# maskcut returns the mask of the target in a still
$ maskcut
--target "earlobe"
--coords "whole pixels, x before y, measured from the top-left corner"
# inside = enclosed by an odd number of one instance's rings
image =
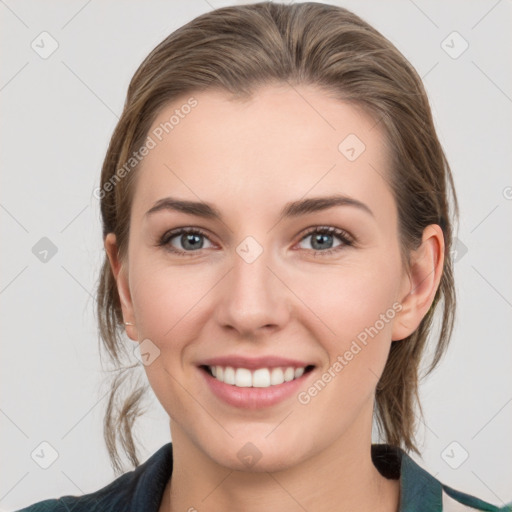
[[[444,237],[441,227],[434,224],[428,226],[424,229],[421,246],[410,254],[410,271],[405,275],[402,290],[406,289],[405,294],[401,299],[402,309],[396,319],[393,327],[392,340],[398,340],[406,338],[415,331],[430,308],[434,299],[442,276],[444,260]]]
[[[104,245],[116,283],[121,305],[127,335],[134,341],[138,341],[137,330],[136,330],[128,277],[126,269],[121,260],[119,255],[115,233],[109,233],[105,238]]]

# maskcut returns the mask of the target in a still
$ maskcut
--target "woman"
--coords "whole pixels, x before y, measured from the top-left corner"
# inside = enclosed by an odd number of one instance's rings
[[[120,470],[118,441],[136,468],[93,494],[44,501],[22,510],[120,511],[237,510],[378,511],[501,510],[495,506],[442,484],[414,462],[406,452],[418,452],[414,439],[419,367],[436,310],[441,323],[430,371],[437,365],[447,346],[453,326],[455,297],[450,249],[457,206],[450,169],[436,135],[426,94],[417,73],[389,41],[358,17],[343,8],[315,3],[289,5],[263,3],[218,9],[193,20],[160,43],[143,62],[130,83],[125,108],[108,147],[97,195],[101,202],[105,256],[98,293],[98,317],[106,350],[120,368],[127,349],[123,331],[136,343],[149,383],[170,418],[171,441],[140,466],[131,430],[142,394],[137,388],[118,411],[114,401],[125,373],[114,382],[105,421],[105,436],[114,467]],[[387,443],[371,445],[373,415]]]

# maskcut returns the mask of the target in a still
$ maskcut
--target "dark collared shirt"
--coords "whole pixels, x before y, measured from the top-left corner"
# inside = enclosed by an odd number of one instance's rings
[[[64,496],[58,499],[51,499],[38,502],[15,512],[158,512],[165,487],[172,473],[173,464],[172,443],[166,443],[145,462],[132,471],[125,473],[98,491],[81,496]],[[423,469],[402,449],[385,444],[373,444],[371,450],[373,462],[381,474],[387,478],[400,480],[400,512],[468,512],[473,511],[512,512],[512,502],[501,508],[490,504],[472,496],[453,489],[443,484]]]

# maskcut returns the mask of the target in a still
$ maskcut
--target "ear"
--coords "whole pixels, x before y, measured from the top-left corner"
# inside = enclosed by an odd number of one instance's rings
[[[129,287],[128,274],[126,269],[119,257],[115,233],[109,233],[105,238],[104,245],[116,283],[121,305],[124,321],[135,325],[125,325],[127,335],[134,341],[138,341],[137,332],[131,296]]]
[[[444,238],[442,230],[437,224],[431,224],[424,229],[421,246],[410,254],[410,269],[404,276],[401,289],[401,302],[402,308],[395,318],[392,334],[392,340],[400,340],[406,338],[416,330],[432,304],[442,276],[444,260]]]

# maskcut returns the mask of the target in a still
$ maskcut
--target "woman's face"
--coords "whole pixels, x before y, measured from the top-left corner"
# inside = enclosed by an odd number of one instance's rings
[[[222,91],[207,91],[192,95],[198,102],[194,108],[181,109],[188,97],[163,109],[148,133],[156,144],[141,162],[132,205],[128,255],[118,279],[125,318],[135,324],[127,333],[141,344],[146,373],[155,394],[171,418],[171,435],[186,439],[211,460],[226,467],[262,471],[290,467],[340,442],[349,447],[370,439],[375,387],[384,367],[392,340],[397,339],[402,301],[412,286],[401,263],[396,204],[385,178],[389,175],[388,150],[377,122],[357,108],[333,99],[314,87],[265,86],[248,101],[230,101]],[[228,379],[228,384],[216,379],[202,365],[217,362],[224,370],[212,370]],[[188,211],[172,208],[172,200],[202,204]],[[161,130],[178,108],[182,114],[169,130]],[[342,198],[324,209],[320,198]],[[201,234],[178,233],[182,229],[200,230]],[[294,375],[299,378],[268,387]],[[314,366],[300,377],[300,368]]]

